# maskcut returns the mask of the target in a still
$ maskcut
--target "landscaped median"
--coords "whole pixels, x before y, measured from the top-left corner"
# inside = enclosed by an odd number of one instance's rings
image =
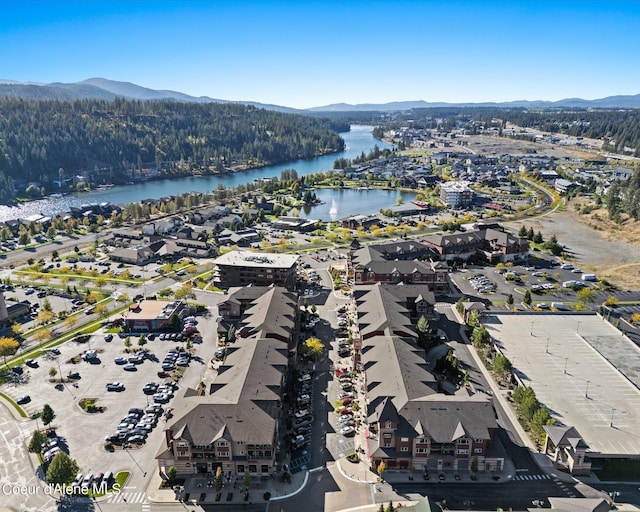
[[[55,338],[40,344],[8,360],[7,365],[12,366],[18,364],[28,358],[35,358],[41,355],[48,350],[57,346],[73,338],[79,334],[86,334],[95,332],[102,326],[103,318],[98,318],[78,326]],[[129,302],[127,304],[115,309],[109,313],[109,316],[125,311],[129,306]],[[108,298],[103,302],[109,302],[114,299]]]
[[[18,413],[21,417],[26,418],[27,416],[26,412],[12,399],[4,393],[0,392],[0,397],[7,401]]]

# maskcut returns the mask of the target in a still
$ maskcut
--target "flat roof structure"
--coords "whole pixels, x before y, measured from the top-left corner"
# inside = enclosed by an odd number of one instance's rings
[[[299,255],[254,252],[250,251],[234,250],[220,256],[214,260],[214,264],[221,265],[261,268],[292,268],[299,258]]]
[[[518,377],[535,391],[537,397],[559,424],[575,427],[589,447],[588,454],[592,457],[640,457],[640,438],[637,434],[637,426],[640,422],[640,348],[609,323],[597,315],[553,314],[484,314],[483,322],[499,348],[511,362]]]

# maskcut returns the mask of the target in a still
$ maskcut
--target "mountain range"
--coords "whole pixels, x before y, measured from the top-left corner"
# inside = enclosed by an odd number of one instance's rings
[[[356,104],[338,103],[302,110],[279,105],[265,104],[252,101],[233,101],[211,98],[206,96],[196,97],[175,91],[150,89],[133,83],[110,80],[102,78],[91,78],[80,82],[39,84],[31,82],[20,82],[0,79],[0,97],[8,96],[43,100],[47,99],[58,100],[93,99],[112,100],[117,97],[139,100],[165,100],[198,103],[214,102],[219,103],[238,103],[281,112],[296,113],[389,111],[399,111],[423,108],[448,107],[547,108],[597,108],[601,109],[630,108],[640,108],[640,95],[619,95],[591,100],[576,98],[569,98],[557,101],[527,100],[504,102],[458,103],[415,101],[404,101],[379,104]]]

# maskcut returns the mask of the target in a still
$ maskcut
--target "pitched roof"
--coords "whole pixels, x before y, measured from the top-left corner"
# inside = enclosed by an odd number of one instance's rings
[[[358,324],[361,335],[365,339],[373,335],[400,336],[418,336],[410,317],[411,312],[408,307],[410,302],[415,304],[416,299],[420,296],[430,304],[435,304],[434,294],[429,289],[427,285],[387,285],[381,283],[359,286],[355,292],[355,296],[358,309]]]
[[[584,441],[574,426],[563,426],[553,425],[551,426],[543,426],[544,430],[546,431],[549,439],[558,447],[571,445],[574,449],[579,448],[589,448],[588,444]]]

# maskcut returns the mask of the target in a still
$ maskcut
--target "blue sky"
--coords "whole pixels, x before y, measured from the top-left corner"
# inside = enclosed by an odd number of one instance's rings
[[[74,82],[95,76],[130,82],[156,89],[166,89],[230,100],[247,100],[304,108],[334,103],[379,103],[408,100],[463,102],[527,100],[556,100],[569,97],[598,98],[611,95],[640,93],[640,73],[637,30],[640,25],[640,2],[571,0],[539,1],[522,0],[322,1],[125,1],[19,1],[0,0],[0,78],[36,82]]]

